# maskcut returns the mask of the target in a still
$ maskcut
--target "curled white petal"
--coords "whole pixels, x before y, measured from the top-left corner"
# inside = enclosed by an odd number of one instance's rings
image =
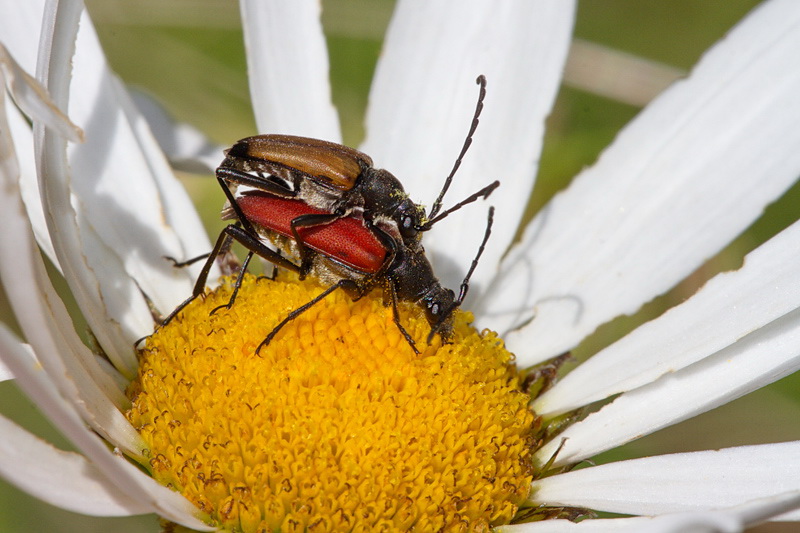
[[[38,244],[50,261],[61,271],[60,265],[56,256],[46,223],[37,181],[33,143],[33,136],[30,126],[18,109],[7,101],[5,108],[8,129],[13,140],[13,149],[15,153],[17,168],[7,173],[11,175],[18,175],[18,179],[21,195]]]
[[[68,313],[52,286],[31,234],[31,229],[20,200],[18,184],[19,172],[8,132],[14,129],[8,127],[4,111],[7,107],[3,104],[0,108],[0,146],[8,156],[3,158],[0,167],[0,211],[4,213],[5,221],[4,231],[0,235],[0,276],[12,307],[24,332],[42,355],[46,370],[53,378],[56,388],[67,398],[81,409],[85,420],[101,434],[131,453],[139,455],[143,442],[118,408],[128,401],[113,373],[100,367],[95,357],[78,338]],[[46,121],[63,120],[59,115],[47,114],[35,118]],[[12,114],[11,118],[19,120],[20,116]],[[35,95],[45,95],[40,90]],[[28,352],[32,349],[26,345]]]
[[[45,371],[52,376],[55,388],[80,409],[85,419],[101,434],[130,453],[139,454],[142,447],[141,439],[119,409],[128,402],[123,393],[123,388],[115,380],[113,374],[99,366],[96,358],[82,342],[74,330],[74,325],[65,307],[53,287],[33,238],[29,222],[19,197],[16,176],[7,174],[6,170],[14,170],[3,166],[0,173],[0,209],[4,214],[4,231],[0,233],[0,277],[11,305],[25,334],[41,358]]]
[[[108,70],[89,20],[84,15],[77,38],[77,53],[74,59],[75,82],[70,98],[72,52],[78,21],[54,17],[55,10],[47,10],[48,30],[42,40],[41,76],[60,106],[69,104],[70,115],[84,127],[88,137],[85,144],[70,147],[67,157],[64,141],[49,130],[42,132],[37,140],[40,185],[50,234],[66,278],[93,331],[109,358],[130,377],[136,364],[131,347],[134,341],[152,331],[153,321],[145,294],[163,315],[170,311],[192,291],[194,270],[176,269],[163,256],[185,259],[207,251],[210,246],[191,203],[175,179],[138,111],[128,99],[121,84]]]
[[[7,87],[14,100],[27,115],[37,118],[49,124],[64,137],[74,142],[80,142],[84,136],[82,130],[71,122],[67,116],[52,102],[44,89],[14,61],[4,45],[0,44],[0,71]]]
[[[2,95],[4,109],[0,109],[0,119],[3,126],[1,133],[3,146],[0,155],[7,175],[19,175],[19,180],[28,213],[32,221],[38,242],[53,263],[60,268],[47,230],[36,181],[32,134],[30,127],[18,109]],[[66,137],[76,142],[83,140],[83,132],[69,120],[51,100],[46,92],[14,59],[9,51],[0,42],[0,86],[6,86],[13,99],[20,108],[31,117],[45,123]],[[2,8],[9,5],[2,5],[0,9],[0,35],[11,39],[11,43],[16,51],[27,56],[35,41],[29,43],[28,50],[24,45],[30,39],[27,33],[23,39],[18,32],[12,30],[14,18],[18,19],[34,12],[31,5],[12,7],[18,9],[17,17],[2,17]]]
[[[5,166],[13,164],[14,168],[7,168],[4,172],[10,176],[18,176],[23,198],[36,235],[37,241],[54,265],[61,270],[46,226],[37,183],[31,127],[17,107],[3,96],[5,116],[3,121],[4,127],[0,127],[0,135],[10,132],[13,143],[3,147],[4,153],[2,160]],[[19,62],[21,69],[34,72],[36,60],[36,49],[40,32],[43,2],[30,1],[21,4],[9,2],[0,3],[0,34],[9,54]],[[3,140],[4,145],[9,141]]]
[[[2,357],[0,357],[0,382],[8,380],[14,379],[13,374],[8,366],[3,362]],[[20,343],[21,346],[24,350],[30,357],[33,361],[37,361],[38,365],[38,360],[32,347],[28,344]]]

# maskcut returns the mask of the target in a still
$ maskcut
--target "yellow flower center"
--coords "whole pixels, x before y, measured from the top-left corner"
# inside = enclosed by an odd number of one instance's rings
[[[339,290],[286,325],[258,355],[255,348],[280,320],[323,290],[317,283],[283,277],[275,281],[247,276],[233,308],[209,311],[228,302],[231,290],[230,281],[187,307],[177,318],[150,337],[140,355],[139,377],[128,390],[133,404],[127,415],[147,443],[149,463],[144,465],[159,482],[175,488],[207,514],[211,524],[228,531],[479,530],[509,522],[527,496],[532,478],[531,446],[534,416],[528,408],[529,396],[522,393],[513,358],[493,331],[478,332],[469,326],[470,313],[457,312],[452,344],[425,344],[430,327],[419,309],[412,305],[400,305],[400,321],[416,341],[421,354],[414,353],[393,322],[391,309],[383,306],[379,291],[355,302]]]

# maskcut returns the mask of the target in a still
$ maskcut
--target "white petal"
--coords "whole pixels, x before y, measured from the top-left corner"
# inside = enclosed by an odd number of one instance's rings
[[[196,529],[209,530],[193,516],[198,512],[185,498],[160,485],[122,458],[111,453],[106,446],[94,433],[89,431],[70,407],[74,394],[69,394],[66,398],[57,392],[60,388],[72,393],[77,383],[73,383],[68,372],[64,371],[56,354],[61,347],[49,334],[54,333],[64,335],[63,331],[48,331],[49,325],[45,323],[41,332],[35,332],[31,340],[44,343],[48,349],[39,351],[43,363],[49,371],[59,373],[55,382],[50,381],[40,367],[34,367],[28,357],[21,355],[21,349],[6,328],[0,326],[0,339],[9,358],[5,360],[23,391],[36,400],[39,407],[61,432],[73,442],[84,455],[91,458],[109,478],[119,483],[120,489],[133,498],[144,503],[166,518]],[[73,28],[83,8],[81,2],[62,2],[51,6],[56,13],[55,32],[75,33]],[[65,327],[59,314],[62,310],[58,298],[49,296],[50,311],[57,311],[54,327]],[[64,82],[68,81],[69,76],[59,76],[56,68],[55,80],[62,85],[54,91],[56,103],[62,95]],[[21,252],[21,257],[40,259],[37,252],[29,248]],[[47,276],[38,266],[32,274],[40,281]],[[40,322],[46,311],[40,310],[33,321]],[[8,196],[13,195],[13,188],[7,186],[3,188]],[[31,241],[23,231],[21,241],[25,243]],[[33,307],[38,306],[39,298],[31,298]],[[63,66],[56,59],[50,67]],[[28,292],[28,296],[39,294],[38,289]],[[108,413],[120,412],[110,406]],[[100,416],[102,412],[84,414]],[[4,272],[3,279],[8,282],[8,277]],[[14,232],[1,232],[2,236]],[[67,343],[68,348],[75,348]]]
[[[651,533],[735,533],[745,531],[745,526],[737,517],[718,512],[695,512],[693,513],[682,513],[657,516],[649,519],[649,523],[633,526],[628,529],[629,532],[644,531]]]
[[[2,361],[2,357],[0,357],[0,382],[14,379],[14,376],[9,367]],[[32,360],[38,362],[35,364],[39,364],[35,353],[32,348],[29,344],[20,343],[20,345],[25,351]]]
[[[15,101],[24,112],[30,116],[35,116],[52,125],[61,135],[74,142],[79,142],[82,138],[82,131],[70,121],[50,100],[44,89],[16,63],[4,46],[0,43],[0,71],[9,90]]]
[[[737,505],[759,498],[771,497],[800,488],[800,441],[786,443],[739,447],[720,450],[668,455],[611,463],[556,475],[534,482],[531,497],[532,502],[554,505],[576,506],[617,513],[650,515],[675,512],[700,511]],[[774,516],[796,508],[800,503],[796,498],[786,506],[772,509]],[[771,517],[767,515],[758,516],[751,509],[749,517],[758,521]],[[791,516],[800,519],[800,513],[794,512]]]
[[[37,498],[56,506],[74,512],[95,516],[127,516],[153,512],[152,508],[128,497],[112,483],[90,462],[80,454],[58,450],[0,415],[0,476]]]
[[[793,311],[800,308],[800,255],[800,221],[748,255],[740,271],[719,274],[690,299],[656,319],[642,326],[621,340],[598,353],[569,374],[552,389],[536,400],[532,407],[539,414],[550,415],[566,412],[653,381],[663,375],[683,368],[736,342],[748,334]]]
[[[642,107],[646,105],[673,83],[686,75],[684,71],[671,66],[595,43],[575,38],[572,44],[565,68],[563,83],[590,93],[638,107]]]
[[[4,324],[0,323],[0,355],[15,375],[16,382],[25,393],[36,401],[37,406],[58,430],[73,443],[84,456],[90,458],[92,462],[105,477],[116,485],[120,491],[145,507],[175,522],[203,531],[211,530],[195,517],[198,512],[191,503],[180,495],[159,484],[121,456],[111,452],[106,443],[93,432],[86,428],[69,401],[59,394],[57,386],[38,365],[34,363]]]
[[[744,526],[737,518],[717,512],[696,512],[675,514],[652,517],[643,517],[608,519],[589,519],[577,523],[562,519],[556,520],[548,520],[532,523],[508,526],[502,526],[495,529],[499,532],[510,533],[544,532],[549,533],[603,533],[607,532],[644,533],[736,533],[744,530]]]
[[[543,210],[528,229],[520,246],[509,254],[483,307],[476,308],[481,324],[503,332],[533,319],[527,327],[506,336],[506,343],[524,366],[566,351],[602,323],[618,315],[636,311],[642,303],[667,290],[713,255],[761,214],[764,207],[784,192],[800,174],[800,128],[800,108],[795,97],[800,91],[800,70],[794,68],[800,43],[800,11],[792,0],[764,3],[704,57],[689,79],[672,87],[653,102],[619,136],[594,167],[581,174],[568,189]]]
[[[649,517],[586,520],[576,523],[566,520],[550,520],[532,523],[497,527],[497,531],[507,533],[538,532],[600,533],[610,532],[683,533],[730,533],[744,531],[747,525],[756,525],[784,511],[788,508],[797,506],[798,495],[797,490],[768,498],[761,499],[720,510],[677,513],[673,513]],[[791,519],[792,513],[774,518],[781,521]]]
[[[109,70],[90,21],[85,14],[81,21],[74,64],[74,77],[69,99],[70,116],[85,127],[87,143],[70,147],[69,159],[74,179],[74,192],[83,203],[79,208],[79,216],[84,215],[102,240],[124,263],[126,271],[162,312],[169,312],[189,294],[195,277],[192,271],[174,269],[163,256],[168,255],[182,259],[210,251],[210,244],[190,199],[176,179],[143,118],[126,93],[121,83]],[[144,329],[138,336],[151,332]]]
[[[86,420],[101,434],[130,453],[139,455],[143,444],[137,433],[118,409],[127,402],[122,389],[109,372],[99,366],[95,357],[77,336],[71,318],[52,285],[32,236],[30,227],[16,189],[16,177],[1,173],[0,212],[4,213],[4,231],[0,233],[0,277],[11,305],[23,331],[38,354],[45,369],[49,373],[61,394],[79,407]]]
[[[47,232],[36,180],[32,133],[29,124],[25,120],[17,107],[3,97],[5,102],[4,109],[0,111],[2,122],[6,126],[2,134],[10,133],[16,158],[12,161],[7,155],[3,156],[4,165],[14,165],[19,168],[7,171],[9,175],[19,175],[28,214],[32,221],[38,242],[53,263],[60,268]],[[17,104],[30,115],[47,122],[63,135],[75,141],[82,139],[84,133],[68,119],[55,105],[41,86],[22,69],[1,43],[0,45],[0,85],[8,84],[9,91]],[[5,38],[17,36],[17,32],[8,27],[9,20],[3,18],[0,22],[0,34]],[[26,57],[30,57],[30,50],[25,49],[19,39],[11,38],[14,49]],[[26,18],[23,13],[28,14],[24,9],[18,18]],[[35,46],[33,40],[28,48]],[[38,39],[38,32],[33,32]],[[4,143],[10,142],[7,138]]]
[[[588,519],[577,523],[566,519],[546,520],[537,522],[495,527],[495,531],[499,533],[563,533],[600,533],[625,531],[632,525],[641,525],[649,523],[649,519],[640,517],[635,518],[615,519]]]
[[[127,403],[123,390],[109,372],[100,368],[95,358],[83,344],[76,334],[69,316],[61,301],[53,289],[38,251],[33,241],[29,224],[18,196],[16,160],[10,142],[4,113],[6,105],[0,101],[0,152],[4,153],[0,167],[0,182],[2,186],[0,197],[0,212],[4,213],[5,229],[0,235],[0,276],[11,304],[24,331],[44,356],[46,367],[64,396],[82,407],[85,418],[99,432],[129,451],[138,454],[143,442],[117,407]],[[45,113],[42,119],[64,121],[61,115]],[[49,103],[48,99],[39,106],[34,105],[30,109],[39,109]],[[59,351],[65,354],[63,360],[58,357]],[[35,95],[47,96],[42,92],[36,91]],[[32,349],[26,345],[27,353]]]
[[[800,521],[800,490],[795,489],[790,491],[765,498],[761,498],[741,505],[733,509],[746,523],[755,524],[768,520],[781,521]]]
[[[131,346],[136,337],[134,332],[147,323],[148,308],[142,298],[136,298],[137,289],[132,280],[122,273],[119,264],[110,254],[100,255],[104,249],[83,218],[79,220],[71,201],[70,183],[73,181],[66,155],[66,140],[35,122],[34,132],[37,152],[37,166],[46,218],[52,241],[67,281],[92,330],[115,366],[129,376],[135,371],[136,363]],[[73,13],[72,19],[55,17],[57,8],[45,12],[44,32],[40,42],[40,50],[43,60],[38,63],[39,78],[50,91],[57,104],[65,107],[67,103],[75,34],[81,11],[72,3],[64,10]],[[108,291],[102,280],[115,279],[115,291]],[[87,257],[101,258],[90,266]],[[82,250],[86,244],[92,245],[88,254]],[[99,278],[95,274],[97,268],[103,268]],[[47,76],[53,78],[53,83],[41,79]],[[103,291],[108,292],[108,300],[104,298]],[[133,323],[134,328],[124,328]]]
[[[556,460],[557,465],[576,462],[722,405],[792,373],[800,369],[800,310],[796,310],[745,336],[734,344],[686,368],[664,376],[655,382],[623,394],[608,405],[567,429],[558,438],[568,438]],[[558,442],[551,442],[537,452],[538,458],[547,460],[557,448]]]
[[[0,382],[14,379],[14,376],[10,369],[0,360]]]
[[[189,124],[176,122],[161,104],[147,94],[132,87],[128,87],[127,91],[152,132],[160,147],[165,153],[173,167],[188,172],[213,174],[216,168],[223,158],[223,147],[211,142],[203,133]]]
[[[46,223],[37,181],[33,145],[33,136],[30,126],[23,116],[15,106],[7,101],[5,107],[8,128],[12,138],[18,166],[17,170],[8,175],[19,175],[19,184],[23,201],[35,235],[37,243],[50,260],[60,272],[61,268],[54,250]]]
[[[341,139],[338,116],[332,104],[328,76],[329,67],[325,41],[320,20],[320,3],[315,0],[297,0],[290,2],[278,0],[244,0],[240,2],[247,55],[251,98],[259,131],[263,133],[284,133],[319,138],[337,142]]]
[[[87,143],[70,147],[69,166],[64,157],[64,143],[48,131],[42,136],[40,175],[48,177],[42,183],[50,233],[66,278],[94,333],[114,363],[128,373],[135,365],[131,344],[152,331],[153,323],[149,308],[140,291],[148,295],[162,313],[168,312],[191,292],[194,273],[185,269],[174,269],[163,256],[186,258],[206,251],[210,248],[198,219],[134,106],[127,99],[117,79],[108,71],[89,21],[83,17],[74,66],[76,79],[70,102],[70,114],[87,131]],[[58,19],[55,24],[55,33],[47,33],[42,41],[47,68],[42,68],[55,98],[62,105],[68,100],[64,79],[69,81],[73,21]],[[51,56],[49,48],[51,41],[56,44]],[[73,190],[77,198],[71,200]]]
[[[0,275],[10,302],[23,330],[44,356],[45,367],[63,395],[81,407],[85,419],[100,433],[130,453],[139,454],[143,444],[137,433],[118,409],[128,401],[114,373],[99,366],[97,358],[86,348],[78,337],[68,313],[52,286],[31,234],[31,229],[19,199],[13,154],[3,159],[5,164],[0,168],[3,188],[0,197],[0,210],[5,216],[4,230],[0,236]],[[4,147],[9,140],[2,134],[8,131],[4,118],[0,112],[0,135]]]
[[[140,238],[148,239],[149,231],[159,234],[160,247],[147,254],[143,265],[140,257],[127,257],[126,268],[145,292],[163,313],[169,312],[187,296],[186,286],[192,287],[202,264],[184,269],[176,269],[168,262],[164,262],[164,254],[179,254],[184,258],[191,258],[210,251],[211,247],[207,234],[191,199],[166,162],[165,157],[145,118],[139,111],[118,79],[112,77],[112,85],[115,90],[117,103],[127,119],[143,160],[147,162],[155,193],[155,198],[149,190],[146,197],[136,200],[142,203],[154,202],[160,205],[159,210],[154,212],[144,221],[151,229],[144,229],[140,235],[129,238],[141,246]],[[210,274],[212,281],[219,275],[215,265]],[[217,146],[215,159],[221,160],[223,156],[221,149]],[[119,176],[116,172],[111,172],[111,178]],[[119,191],[117,196],[121,198],[125,192]],[[154,268],[148,268],[148,263],[154,263]],[[117,187],[120,181],[116,180],[112,184]],[[102,220],[102,213],[98,213],[98,219]],[[138,212],[138,204],[132,210]]]
[[[474,141],[446,197],[444,207],[452,206],[497,178],[502,183],[487,202],[497,206],[494,230],[480,267],[476,270],[471,291],[476,294],[493,277],[495,265],[513,238],[534,183],[544,132],[544,122],[555,97],[569,42],[573,16],[573,2],[523,0],[498,3],[484,2],[403,0],[396,7],[372,87],[367,118],[367,138],[361,149],[372,156],[377,166],[388,169],[403,182],[414,201],[431,206],[453,166],[470,127],[478,93],[475,80],[480,73],[487,77],[487,97]],[[425,247],[436,262],[436,272],[445,286],[457,286],[469,266],[484,232],[487,207],[483,203],[467,207],[441,223],[425,239]]]
[[[6,101],[5,110],[17,157],[15,162],[19,167],[18,171],[9,172],[9,175],[20,175],[20,184],[24,201],[36,235],[37,241],[53,263],[60,271],[60,266],[52,246],[44,218],[36,175],[31,127],[11,101]],[[36,65],[36,51],[40,33],[43,2],[32,1],[23,3],[9,2],[0,3],[0,35],[9,52],[19,63],[22,69],[28,72],[33,72]]]
[[[18,3],[11,1],[0,2],[0,11],[3,15],[0,19],[0,34],[3,44],[25,72],[31,73],[35,71],[37,56],[37,45],[41,29],[43,1],[33,0],[29,2]],[[13,17],[10,13],[14,10]]]

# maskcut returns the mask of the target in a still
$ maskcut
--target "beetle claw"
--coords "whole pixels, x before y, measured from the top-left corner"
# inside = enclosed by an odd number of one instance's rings
[[[216,314],[216,312],[224,308],[225,309],[230,310],[232,306],[231,306],[230,302],[229,304],[224,304],[216,307],[209,312],[209,316]]]

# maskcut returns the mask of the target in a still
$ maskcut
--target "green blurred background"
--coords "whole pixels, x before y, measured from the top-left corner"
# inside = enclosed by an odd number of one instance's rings
[[[179,119],[193,124],[224,145],[256,132],[251,113],[238,8],[234,0],[118,0],[86,0],[112,66],[124,80],[156,96]],[[759,2],[751,0],[585,0],[580,2],[574,35],[579,39],[659,62],[664,73],[689,70],[702,53]],[[597,458],[598,463],[630,457],[766,442],[800,439],[800,375],[795,375],[714,411],[645,438]],[[370,80],[393,7],[390,0],[324,0],[323,20],[328,40],[334,101],[340,112],[346,144],[358,145],[363,135],[363,120]],[[562,88],[548,126],[540,173],[527,216],[532,216],[553,194],[565,187],[578,171],[592,163],[621,127],[637,114],[639,107],[592,94],[567,84]],[[622,317],[602,327],[574,352],[580,358],[587,357],[634,327],[687,297],[717,272],[739,267],[743,255],[797,219],[800,212],[800,187],[796,186],[774,205],[749,230],[672,292],[649,303],[633,317]],[[159,529],[153,516],[119,519],[103,519],[80,516],[43,504],[0,481],[0,532],[151,532]],[[3,413],[53,442],[68,447],[12,383],[1,383],[0,404]],[[181,177],[195,199],[211,235],[223,227],[217,216],[223,198],[213,179],[186,175]],[[758,531],[794,531],[792,524],[761,526]],[[0,297],[0,316],[10,317],[6,302]]]

